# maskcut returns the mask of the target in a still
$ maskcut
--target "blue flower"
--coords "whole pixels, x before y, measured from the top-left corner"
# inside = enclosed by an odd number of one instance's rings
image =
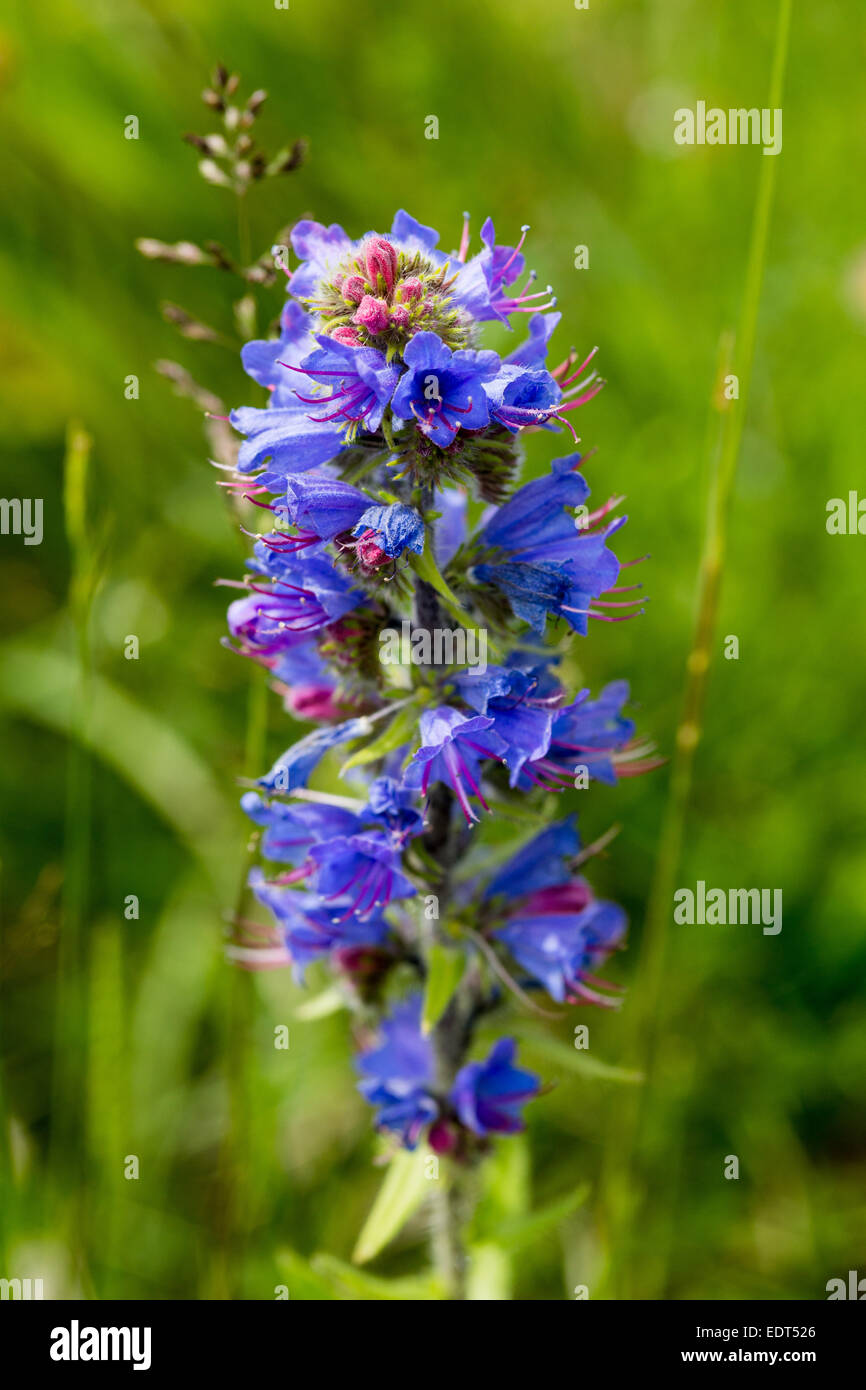
[[[574,815],[543,830],[507,862],[489,884],[483,896],[495,905],[499,901],[507,915],[504,925],[493,932],[534,982],[540,983],[557,1002],[590,1002],[610,1007],[615,1001],[597,992],[599,983],[590,973],[621,944],[627,929],[625,914],[617,904],[596,900],[588,883],[575,875],[571,863],[580,847]]]
[[[282,336],[275,342],[254,341],[241,351],[245,369],[257,380],[274,388],[268,408],[241,407],[230,414],[231,424],[248,439],[239,448],[238,471],[251,472],[270,460],[269,476],[285,477],[330,462],[361,427],[375,432],[401,373],[399,366],[387,363],[384,355],[375,348],[351,347],[330,337],[310,335],[311,317],[299,306],[293,304],[284,311]]]
[[[575,454],[554,461],[550,474],[519,489],[484,525],[479,536],[482,544],[508,555],[506,559],[476,564],[474,574],[478,580],[495,584],[506,595],[515,614],[540,635],[544,632],[547,613],[564,618],[572,628],[585,636],[589,614],[610,621],[617,621],[589,604],[614,586],[619,572],[619,561],[604,542],[626,520],[622,518],[599,531],[580,530],[564,508],[581,504],[589,491],[584,479],[576,471],[581,455]]]
[[[396,558],[407,548],[420,555],[424,548],[425,531],[423,519],[413,507],[400,503],[386,505],[367,506],[351,533],[373,543],[389,558]]]
[[[423,829],[423,820],[414,805],[414,795],[411,789],[403,787],[394,778],[387,776],[380,776],[371,783],[368,796],[368,807],[373,816],[390,829],[417,834]]]
[[[420,256],[424,271],[441,272],[451,268],[454,277],[449,292],[449,299],[469,315],[489,305],[489,288],[480,263],[463,266],[457,256],[448,257],[438,248],[439,234],[435,229],[420,223],[403,209],[395,214],[391,229],[383,238],[374,231],[353,242],[344,230],[334,223],[329,227],[307,220],[297,223],[291,234],[293,249],[303,263],[291,276],[288,287],[294,296],[316,303],[325,285],[339,285],[359,269],[364,260],[364,249],[371,243],[381,243],[385,238],[395,252],[403,252],[408,260]],[[391,290],[388,282],[370,287]]]
[[[581,505],[589,495],[589,488],[584,477],[577,471],[581,462],[580,453],[574,453],[552,461],[550,474],[520,487],[505,504],[493,511],[481,529],[480,538],[485,544],[513,553],[519,553],[528,560],[551,558],[551,546],[557,547],[553,559],[567,555],[575,537],[574,520],[562,509]]]
[[[547,424],[555,416],[562,397],[561,389],[551,374],[542,368],[535,368],[512,364],[503,364],[495,379],[485,386],[492,417],[515,435],[522,428]]]
[[[315,422],[327,424],[337,420],[356,426],[362,424],[365,430],[373,432],[379,427],[386,407],[390,401],[400,376],[400,366],[386,362],[385,355],[376,348],[352,346],[325,336],[317,336],[318,349],[305,358],[296,370],[309,377],[313,382],[326,389],[326,393],[312,395],[296,382],[295,393],[299,402],[307,407],[309,418]]]
[[[529,227],[522,227],[518,247],[496,246],[494,223],[488,216],[482,227],[480,235],[486,249],[478,257],[487,286],[487,305],[476,309],[478,319],[497,319],[509,326],[509,316],[515,312],[537,313],[556,304],[550,285],[542,292],[528,294],[527,290],[536,278],[534,271],[530,274],[527,284],[519,294],[506,293],[523,272],[525,263],[521,250]],[[536,303],[540,298],[547,301],[543,305]]]
[[[558,312],[552,313],[534,313],[528,324],[529,336],[503,360],[505,364],[536,368],[544,365],[550,338],[561,320],[562,315]]]
[[[283,511],[288,521],[297,528],[298,534],[294,537],[286,537],[286,547],[291,550],[315,546],[321,542],[330,541],[343,532],[349,531],[370,504],[367,495],[351,485],[314,472],[287,478],[285,500],[273,509],[279,512]]]
[[[462,1123],[479,1136],[495,1133],[516,1133],[526,1128],[520,1113],[522,1105],[539,1093],[541,1081],[534,1075],[513,1066],[517,1043],[512,1038],[501,1038],[495,1045],[486,1061],[470,1063],[459,1070],[449,1097]]]
[[[319,423],[309,418],[307,406],[296,400],[293,406],[268,408],[242,407],[231,411],[230,420],[236,430],[247,437],[239,447],[237,468],[242,473],[252,472],[270,460],[269,476],[273,479],[307,471],[330,461],[339,453],[344,443],[342,428]]]
[[[443,706],[432,710],[424,710],[419,720],[422,745],[413,756],[404,773],[403,782],[408,787],[419,787],[425,796],[432,782],[442,782],[453,790],[468,822],[476,821],[479,817],[470,803],[470,797],[476,797],[485,810],[489,808],[480,789],[481,776],[480,761],[486,758],[502,759],[507,751],[506,743],[493,730],[494,719],[482,716],[469,718],[450,706]]]
[[[572,815],[545,829],[512,857],[507,862],[492,879],[485,890],[484,898],[491,899],[501,895],[510,899],[515,899],[527,894],[568,883],[573,878],[567,862],[579,852],[580,840],[576,827],[576,817]]]
[[[304,219],[295,224],[290,235],[294,252],[303,263],[290,277],[289,288],[294,297],[300,298],[314,295],[323,281],[333,279],[343,263],[361,245],[361,241],[352,241],[339,225],[333,223],[328,227],[311,220]]]
[[[610,1007],[619,1002],[598,992],[597,985],[603,984],[590,974],[621,944],[627,929],[625,913],[616,903],[595,900],[584,881],[577,880],[569,884],[539,891],[537,895],[531,895],[512,913],[506,925],[493,933],[509,950],[514,958],[534,981],[539,982],[556,1002],[590,1002]]]
[[[286,500],[270,509],[284,515],[296,529],[295,534],[279,533],[261,539],[271,556],[292,555],[305,548],[311,555],[320,551],[324,542],[336,542],[340,550],[355,549],[363,572],[370,572],[396,558],[407,548],[418,554],[423,553],[425,537],[424,521],[415,509],[403,503],[371,505],[368,496],[353,486],[320,474],[313,473],[287,479]],[[276,571],[279,562],[273,558],[269,569]],[[352,537],[358,537],[357,544],[352,543]]]
[[[256,783],[265,791],[287,793],[306,786],[307,780],[326,753],[343,743],[351,741],[369,733],[371,726],[365,718],[355,718],[336,725],[318,728],[291,745],[280,757],[268,772]]]
[[[296,301],[289,299],[284,306],[280,321],[280,335],[278,339],[249,341],[242,349],[241,356],[244,369],[252,379],[273,392],[270,407],[291,406],[295,404],[294,390],[296,383],[290,372],[286,370],[286,363],[298,367],[316,346],[312,331],[315,322]]]
[[[324,557],[283,553],[280,535],[259,539],[255,547],[255,560],[249,564],[270,582],[266,584],[253,583],[249,594],[230,605],[227,614],[230,633],[239,640],[241,652],[271,666],[284,650],[306,640],[309,634],[329,625],[363,602],[364,595]]]
[[[356,1062],[364,1079],[359,1084],[359,1090],[370,1103],[379,1107],[376,1124],[399,1134],[403,1144],[411,1150],[415,1147],[421,1132],[438,1114],[438,1105],[430,1093],[434,1072],[434,1059],[431,1041],[420,1032],[421,998],[416,994],[395,1007],[390,1017],[383,1019],[379,1029],[383,1040],[379,1046],[362,1052]]]
[[[418,427],[436,444],[443,448],[453,443],[459,429],[477,430],[489,423],[489,411],[483,384],[498,374],[500,363],[497,354],[489,350],[478,351],[463,349],[453,352],[434,332],[419,332],[411,339],[403,352],[407,369],[401,378],[392,401],[392,410],[401,418],[415,418]]]
[[[381,916],[369,916],[362,920],[346,913],[344,903],[325,904],[313,894],[267,882],[260,869],[252,869],[248,882],[258,900],[273,913],[277,921],[286,954],[286,960],[274,959],[273,964],[291,964],[295,978],[300,984],[308,966],[317,960],[349,947],[358,946],[376,947],[384,944],[392,930]],[[251,948],[244,957],[249,963],[256,964],[256,948]],[[269,964],[267,958],[263,958],[260,964]]]
[[[537,694],[538,681],[531,673],[489,665],[486,671],[468,670],[459,674],[454,683],[460,696],[479,714],[493,717],[493,730],[506,744],[504,760],[510,771],[510,784],[515,787],[525,762],[543,757],[549,748],[554,718],[554,707],[559,695],[545,698]]]
[[[340,898],[350,900],[350,910],[362,918],[386,907],[392,900],[413,896],[418,892],[400,866],[404,835],[373,830],[350,835],[336,836],[310,848],[308,858],[313,864],[316,890],[326,899]]]
[[[585,767],[590,777],[608,785],[616,785],[616,753],[624,748],[634,736],[634,722],[621,716],[620,710],[629,697],[629,686],[625,680],[607,684],[596,701],[588,700],[589,690],[584,690],[567,706],[555,712],[549,746],[539,760],[534,760],[527,772],[526,787],[541,779],[543,785],[573,785],[577,766]]]
[[[327,804],[304,802],[289,804],[277,801],[266,802],[256,792],[248,792],[241,798],[241,808],[255,823],[265,828],[261,849],[265,859],[299,865],[305,860],[311,847],[333,836],[351,834],[358,830],[362,823],[358,816],[347,809]]]

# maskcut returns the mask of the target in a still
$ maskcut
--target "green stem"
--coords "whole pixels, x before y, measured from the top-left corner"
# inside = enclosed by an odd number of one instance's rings
[[[84,1056],[85,1044],[85,924],[88,904],[92,829],[92,764],[88,744],[91,703],[90,611],[96,578],[96,565],[87,518],[87,481],[92,440],[78,423],[69,422],[64,463],[64,517],[70,560],[68,604],[76,639],[78,688],[71,716],[67,763],[62,914],[56,978],[50,1162],[55,1174],[63,1174],[73,1194],[71,1249],[81,1253],[86,1236],[81,1131],[81,1101],[86,1089]]]
[[[238,192],[237,197],[237,216],[239,255],[241,267],[246,268],[249,263],[251,255],[251,243],[248,206],[246,194]]]
[[[636,1188],[636,1154],[654,1075],[673,896],[678,876],[697,746],[700,741],[707,681],[714,647],[730,508],[750,390],[758,318],[776,176],[776,159],[760,160],[760,176],[752,224],[742,306],[736,338],[727,333],[722,341],[710,428],[710,487],[705,538],[700,566],[696,612],[659,845],[636,974],[639,990],[631,1016],[626,1052],[635,1068],[646,1075],[646,1085],[623,1102],[612,1130],[606,1171],[605,1204],[612,1258],[611,1280],[617,1279],[620,1297],[633,1265],[625,1234],[638,1223]],[[769,95],[770,109],[780,108],[788,46],[792,0],[780,0]],[[721,382],[734,368],[739,382],[739,399],[733,402],[722,397]]]
[[[244,1247],[251,1217],[245,1189],[252,1166],[251,1138],[254,1128],[249,1110],[251,1038],[255,1001],[252,975],[238,968],[230,968],[225,981],[225,1055],[229,1119],[219,1158],[218,1175],[220,1210],[217,1233],[218,1253],[212,1275],[213,1298],[232,1299],[241,1296],[240,1275],[244,1266]],[[268,697],[267,672],[253,664],[248,696],[244,767],[247,776],[259,775],[264,765],[267,739]],[[243,915],[248,891],[247,878],[257,853],[256,841],[246,832],[233,915],[235,920]]]
[[[460,1174],[454,1171],[449,1182],[438,1184],[433,1196],[432,1250],[435,1269],[451,1300],[460,1301],[466,1299],[466,1254],[461,1234],[464,1217],[462,1208]]]

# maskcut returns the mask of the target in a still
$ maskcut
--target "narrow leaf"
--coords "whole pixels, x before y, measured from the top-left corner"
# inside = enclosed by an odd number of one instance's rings
[[[412,707],[405,707],[397,712],[385,730],[376,738],[349,757],[343,768],[344,772],[371,762],[383,757],[399,748],[414,736],[417,726],[417,711]]]
[[[604,1062],[591,1056],[586,1050],[577,1049],[542,1032],[528,1029],[522,1032],[522,1040],[527,1053],[531,1052],[570,1071],[593,1079],[633,1085],[641,1084],[645,1080],[643,1072],[618,1067]]]
[[[443,1014],[463,974],[466,958],[461,951],[434,942],[429,954],[421,1023],[423,1033],[429,1033]]]
[[[335,986],[322,991],[296,1008],[293,1015],[298,1019],[304,1021],[314,1021],[331,1015],[346,1007],[346,1000],[338,987]]]
[[[502,1223],[491,1236],[499,1248],[512,1254],[521,1251],[542,1237],[556,1230],[562,1222],[584,1203],[589,1193],[589,1184],[582,1184],[573,1191],[558,1199],[536,1212]]]
[[[451,615],[466,631],[480,634],[480,630],[472,617],[461,606],[457,598],[443,577],[434,558],[429,540],[421,556],[408,552],[411,565],[422,580],[428,583],[436,592]],[[498,659],[499,652],[487,635],[487,646],[494,658]]]
[[[359,1236],[352,1258],[356,1264],[363,1264],[375,1257],[399,1232],[421,1204],[430,1189],[425,1173],[426,1150],[420,1148],[414,1151],[400,1150],[392,1158],[382,1184]]]

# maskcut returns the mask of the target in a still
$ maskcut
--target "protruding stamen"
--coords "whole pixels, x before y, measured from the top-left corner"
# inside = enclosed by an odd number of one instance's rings
[[[458,255],[458,259],[461,264],[465,264],[468,252],[470,237],[469,225],[470,223],[470,214],[467,212],[463,212],[463,227]]]

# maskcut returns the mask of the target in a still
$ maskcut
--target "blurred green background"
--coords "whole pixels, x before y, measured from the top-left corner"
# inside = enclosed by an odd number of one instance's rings
[[[640,728],[672,751],[691,633],[708,486],[707,435],[720,335],[737,322],[762,156],[758,148],[675,147],[672,112],[681,105],[766,106],[777,6],[737,0],[593,0],[585,12],[566,0],[386,5],[360,0],[292,0],[289,10],[218,0],[14,0],[0,25],[2,115],[2,496],[44,498],[43,545],[2,536],[3,881],[2,1276],[44,1277],[46,1297],[269,1298],[284,1283],[292,1298],[426,1296],[423,1212],[370,1267],[352,1272],[351,1251],[382,1177],[367,1110],[355,1091],[344,1014],[298,1019],[304,995],[283,972],[254,978],[231,971],[221,954],[225,915],[235,901],[246,841],[234,782],[249,766],[250,671],[220,646],[226,605],[213,577],[239,573],[244,547],[208,466],[200,414],[152,370],[157,358],[175,358],[229,404],[255,400],[232,347],[182,340],[158,313],[164,299],[224,328],[236,290],[225,274],[143,261],[135,237],[238,243],[233,195],[203,183],[180,133],[213,129],[197,96],[217,60],[271,93],[258,127],[271,151],[301,134],[311,141],[305,167],[252,193],[253,252],[265,252],[278,227],[306,213],[361,234],[405,206],[455,246],[465,208],[476,232],[489,212],[504,242],[529,222],[528,257],[565,312],[553,347],[598,345],[607,388],[578,420],[596,498],[624,491],[630,519],[619,553],[640,556],[652,601],[640,622],[596,626],[576,655],[592,688],[623,674],[631,680]],[[864,15],[845,0],[795,1],[772,223],[707,707],[677,884],[782,888],[785,926],[774,938],[753,927],[671,927],[660,1005],[657,1063],[633,1151],[619,1142],[637,1089],[608,1067],[629,1066],[627,1013],[641,1006],[640,941],[670,770],[571,797],[588,840],[617,820],[624,828],[593,880],[630,910],[633,947],[615,965],[629,992],[623,1013],[520,1025],[526,1058],[556,1087],[530,1109],[528,1138],[503,1145],[484,1194],[484,1238],[475,1254],[476,1292],[489,1297],[569,1299],[576,1284],[619,1298],[823,1298],[826,1280],[866,1266],[864,820],[862,538],[826,534],[825,503],[863,486],[863,387],[866,274]],[[533,1233],[523,1218],[587,1184],[587,1201]],[[275,698],[268,705],[267,762],[291,741],[292,729]],[[571,1047],[572,1023],[589,1023],[590,1053]],[[529,466],[544,467],[551,440],[535,436]],[[279,309],[274,291],[258,293],[261,324]],[[290,1050],[273,1048],[276,1025],[290,1026]],[[740,1180],[724,1180],[725,1156],[739,1156]],[[726,635],[739,637],[739,660],[722,659]],[[124,398],[127,375],[140,377],[140,399]],[[128,634],[140,638],[139,660],[123,657]],[[126,116],[138,116],[140,139],[124,139]],[[575,246],[586,244],[590,268],[574,269]],[[428,115],[439,117],[439,140],[423,138]]]

